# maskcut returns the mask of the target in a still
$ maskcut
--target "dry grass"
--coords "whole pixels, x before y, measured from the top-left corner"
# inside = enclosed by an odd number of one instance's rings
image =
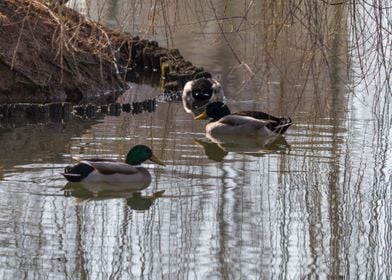
[[[5,79],[0,80],[4,95],[0,96],[1,102],[16,102],[13,100],[23,100],[23,95],[33,102],[45,102],[49,99],[67,99],[85,95],[103,94],[121,86],[122,82],[116,75],[112,42],[108,37],[116,38],[115,33],[95,22],[80,16],[77,12],[57,4],[53,5],[45,1],[31,0],[27,1],[21,0],[5,0],[0,7],[1,14],[6,18],[6,22],[0,26],[0,34],[2,38],[9,38],[0,44],[0,60],[12,77],[16,72],[20,78],[9,82]]]

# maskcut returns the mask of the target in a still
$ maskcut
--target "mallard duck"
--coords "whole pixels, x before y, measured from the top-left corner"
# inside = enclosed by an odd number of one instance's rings
[[[196,78],[193,80],[187,82],[184,87],[183,92],[182,99],[184,108],[187,113],[191,113],[197,111],[199,107],[205,106],[208,102],[219,101],[224,101],[224,94],[223,89],[221,85],[217,80],[213,79],[209,73],[205,73],[200,77]]]
[[[73,166],[67,166],[62,174],[69,182],[86,182],[109,183],[146,183],[151,181],[151,176],[148,170],[139,165],[148,159],[157,164],[164,165],[164,163],[154,155],[150,148],[144,145],[136,145],[127,154],[125,162],[118,162],[110,160],[97,158],[93,159],[79,160],[79,163]]]
[[[194,118],[197,120],[210,118],[211,120],[206,126],[206,133],[213,136],[216,135],[254,135],[265,136],[280,135],[284,134],[292,122],[291,118],[275,117],[266,113],[257,111],[244,111],[233,113],[231,113],[227,105],[222,102],[214,102],[207,105],[204,112]]]

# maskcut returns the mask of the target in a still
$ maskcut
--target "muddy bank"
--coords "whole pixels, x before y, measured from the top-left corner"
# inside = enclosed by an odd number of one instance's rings
[[[204,70],[184,60],[178,50],[171,50],[159,47],[156,42],[144,40],[125,33],[116,32],[84,17],[75,11],[61,5],[54,5],[42,0],[2,0],[0,4],[0,104],[27,103],[69,102],[75,104],[92,102],[100,104],[114,102],[116,98],[126,87],[126,80],[136,80],[140,71],[144,72],[148,71],[160,73],[165,89],[169,91],[180,90],[185,82]]]

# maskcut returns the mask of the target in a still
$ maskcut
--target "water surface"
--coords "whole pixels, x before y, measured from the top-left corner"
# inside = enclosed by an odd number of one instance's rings
[[[339,278],[386,279],[391,276],[391,207],[390,96],[385,88],[369,87],[378,95],[370,95],[360,90],[363,85],[347,74],[347,65],[331,56],[328,70],[311,68],[314,61],[300,60],[302,47],[290,52],[279,49],[267,54],[251,43],[262,43],[269,38],[267,32],[245,32],[246,39],[236,36],[243,33],[227,34],[243,58],[258,56],[251,70],[262,69],[254,75],[238,63],[223,39],[216,40],[217,26],[206,25],[205,33],[179,31],[173,33],[173,41],[187,59],[204,67],[221,80],[225,90],[227,103],[232,110],[260,110],[292,117],[295,123],[284,137],[268,145],[252,139],[243,139],[233,144],[219,145],[208,140],[204,133],[205,121],[193,121],[193,115],[185,112],[181,102],[167,102],[160,97],[163,91],[153,83],[135,84],[118,100],[125,103],[157,97],[156,111],[137,114],[123,113],[119,116],[102,115],[92,119],[73,117],[70,121],[37,123],[3,123],[0,132],[1,159],[0,164],[0,274],[2,279],[265,279]],[[131,146],[141,143],[148,144],[167,165],[163,167],[147,163],[153,178],[151,184],[143,188],[109,191],[100,195],[82,190],[64,190],[68,183],[60,174],[75,156],[85,157],[100,156],[121,160]],[[343,47],[336,47],[335,54],[338,58]],[[384,102],[374,102],[374,96],[379,96]],[[353,88],[352,83],[358,83],[360,88]],[[354,65],[350,71],[358,73]]]

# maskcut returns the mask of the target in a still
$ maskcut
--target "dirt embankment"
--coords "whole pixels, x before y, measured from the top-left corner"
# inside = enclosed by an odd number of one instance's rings
[[[159,47],[157,43],[143,40],[125,33],[118,33],[84,17],[77,12],[57,4],[49,4],[44,0],[1,0],[0,5],[0,103],[13,103],[22,102],[37,103],[60,102],[85,103],[90,102],[99,103],[112,102],[121,91],[126,87],[125,80],[129,72],[150,69],[155,69],[160,72],[166,83],[166,89],[180,89],[185,82],[203,70],[184,60],[177,50],[170,50]]]

